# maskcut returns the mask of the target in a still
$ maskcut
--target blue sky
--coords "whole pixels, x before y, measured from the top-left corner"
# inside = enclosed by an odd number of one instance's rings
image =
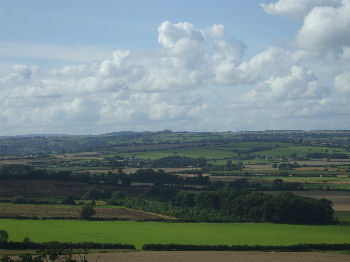
[[[350,61],[350,0],[291,0],[160,1],[22,0],[1,0],[0,5],[0,135],[38,133],[66,133],[75,134],[98,133],[123,130],[157,130],[164,129],[198,131],[286,129],[349,129]]]
[[[206,28],[216,24],[223,24],[231,37],[244,40],[247,46],[248,55],[253,55],[271,45],[278,43],[282,44],[292,39],[297,29],[296,25],[280,18],[266,14],[259,5],[262,1],[198,1],[117,1],[65,0],[61,1],[31,0],[4,0],[1,5],[2,14],[0,18],[0,34],[3,42],[32,43],[63,46],[93,46],[106,47],[114,49],[147,50],[159,48],[157,27],[164,21],[170,21],[175,23],[187,21],[192,23],[199,28]]]

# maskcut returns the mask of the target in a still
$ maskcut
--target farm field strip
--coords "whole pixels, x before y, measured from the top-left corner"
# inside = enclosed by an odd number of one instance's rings
[[[0,217],[6,217],[11,218],[19,216],[22,217],[54,218],[79,218],[80,214],[81,206],[51,205],[43,205],[21,204],[0,204]],[[145,220],[174,220],[174,218],[169,217],[148,212],[141,211],[123,207],[95,207],[96,214],[91,217],[96,218],[107,218],[111,219],[132,220],[140,221]]]
[[[227,173],[227,175],[223,172],[216,172],[223,175],[212,175],[210,178],[215,181],[220,180],[226,181],[230,180],[235,181],[233,180],[241,179],[254,180],[264,182],[270,182],[279,179],[283,180],[285,182],[296,182],[318,183],[341,184],[350,184],[350,179],[347,175],[345,176],[331,176],[333,177],[322,176],[279,176],[275,174],[273,175],[268,175],[265,173],[259,174],[243,175],[238,172],[237,171],[237,175],[232,175],[233,172]]]
[[[260,154],[274,156],[290,155],[291,154],[296,153],[300,156],[305,156],[310,153],[331,153],[329,154],[336,153],[341,153],[348,154],[349,156],[349,152],[341,148],[328,148],[324,146],[314,146],[294,145],[287,145],[283,147],[280,147],[268,150],[265,150],[253,153],[254,154]]]
[[[171,173],[185,171],[200,170],[200,168],[190,167],[192,168],[183,167],[185,168],[152,168],[157,171],[161,169],[168,173]],[[95,169],[97,170],[89,169],[86,170],[92,173],[104,173],[111,172],[115,174],[117,174],[119,173],[119,169],[109,169],[105,168],[107,169]],[[143,168],[122,168],[123,173],[128,174],[133,174]]]
[[[228,158],[237,157],[237,153],[232,152],[225,150],[219,150],[219,149],[204,147],[206,148],[197,147],[199,148],[193,147],[195,148],[181,149],[164,150],[158,151],[138,152],[132,153],[124,153],[120,155],[124,157],[129,157],[133,155],[137,158],[148,159],[156,159],[171,156],[182,156],[194,158],[198,158],[203,157],[209,159],[221,159]]]
[[[348,192],[334,191],[290,191],[293,193],[304,197],[317,198],[315,199],[325,198],[331,200],[333,203],[333,209],[336,211],[350,211],[350,193]],[[282,191],[269,191],[271,192],[266,191],[265,193],[272,194],[277,194],[281,192]]]
[[[316,183],[305,183],[303,184],[303,188],[306,190],[318,190],[321,188],[323,188],[325,190],[330,190],[328,189],[337,190],[343,190],[350,191],[350,185],[349,183],[343,184],[345,183],[318,183],[314,182]]]
[[[91,241],[99,243],[123,243],[134,244],[139,250],[145,243],[170,243],[204,245],[289,245],[305,243],[325,243],[329,244],[342,243],[350,243],[350,226],[333,226],[297,225],[262,223],[184,223],[150,222],[118,221],[90,221],[68,220],[26,220],[0,219],[0,227],[8,232],[11,241],[22,241],[24,237],[28,237],[35,242],[43,242],[55,240],[65,242],[78,242]]]
[[[350,183],[350,178],[348,177],[331,177],[321,176],[323,177],[317,176],[293,176],[289,177],[281,176],[248,176],[245,178],[250,179],[256,179],[261,180],[272,181],[276,179],[281,179],[286,182],[311,182],[316,181],[317,183],[322,182],[336,182],[340,183],[341,182],[345,184],[346,184]]]
[[[160,252],[154,251],[146,251],[148,252],[104,253],[93,253],[87,255],[87,259],[92,261],[109,262],[131,262],[129,261],[138,262],[161,262],[165,261],[188,262],[196,261],[207,262],[217,261],[224,262],[230,262],[234,261],[245,262],[296,262],[294,261],[303,262],[349,262],[350,254],[339,254],[315,252],[250,252],[204,251],[199,252],[197,251],[164,251]]]

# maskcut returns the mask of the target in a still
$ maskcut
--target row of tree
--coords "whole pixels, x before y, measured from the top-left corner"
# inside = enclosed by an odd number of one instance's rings
[[[209,185],[209,178],[200,175],[193,177],[182,177],[170,174],[161,169],[156,171],[152,169],[140,169],[133,174],[127,175],[120,169],[118,174],[113,173],[111,172],[99,174],[95,174],[87,172],[57,171],[56,170],[40,169],[27,165],[0,165],[0,179],[4,179],[8,180],[15,179],[38,179],[66,181],[86,182],[89,183],[115,185],[128,185],[133,182],[180,185]]]
[[[310,158],[323,159],[321,158],[334,159],[348,159],[349,157],[349,155],[345,153],[330,153],[314,152],[315,153],[311,153],[307,154],[307,157]]]

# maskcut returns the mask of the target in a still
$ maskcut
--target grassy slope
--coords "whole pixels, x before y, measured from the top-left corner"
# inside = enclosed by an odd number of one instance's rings
[[[66,220],[20,220],[2,219],[0,222],[0,228],[8,231],[11,240],[16,241],[21,241],[26,235],[32,240],[38,242],[55,240],[69,242],[78,242],[89,241],[109,243],[127,243],[134,244],[137,248],[141,248],[144,243],[168,243],[199,244],[218,245],[216,244],[239,245],[288,245],[302,243],[350,243],[350,226],[320,226],[288,225],[264,223],[177,223],[151,222],[115,221],[88,221]]]

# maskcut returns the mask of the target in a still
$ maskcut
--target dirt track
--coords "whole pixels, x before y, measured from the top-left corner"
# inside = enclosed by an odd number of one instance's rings
[[[198,261],[203,262],[233,262],[262,262],[266,261],[271,262],[350,262],[350,254],[344,254],[323,253],[315,252],[220,252],[208,251],[204,252],[178,251],[164,251],[162,252],[141,252],[119,253],[111,253],[89,254],[88,257],[88,261],[108,262],[112,262],[116,261],[121,262],[145,262],[149,261],[156,262],[194,262]]]

